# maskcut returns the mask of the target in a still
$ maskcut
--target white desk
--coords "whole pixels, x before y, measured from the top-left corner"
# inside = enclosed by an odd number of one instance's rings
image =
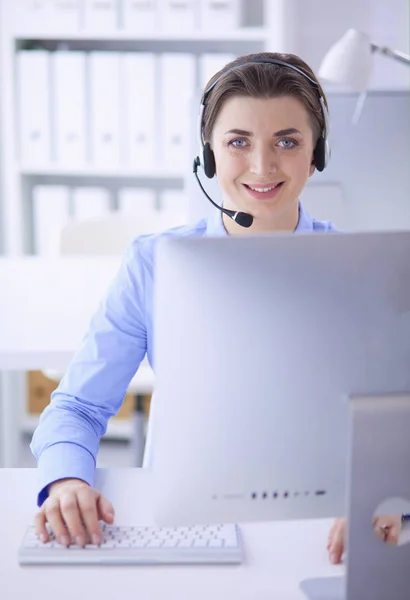
[[[21,411],[13,384],[12,371],[23,371],[41,369],[65,370],[87,329],[91,317],[97,309],[109,285],[119,268],[121,257],[73,257],[53,258],[25,257],[21,258],[0,258],[0,466],[17,466],[18,440]],[[152,372],[147,368],[140,370],[135,381],[146,390],[152,382]]]
[[[259,523],[242,525],[241,529],[246,555],[244,564],[237,566],[178,566],[98,567],[94,566],[20,567],[17,562],[17,551],[26,527],[30,524],[36,510],[35,501],[37,490],[35,469],[0,469],[0,596],[2,600],[19,600],[26,597],[32,600],[68,600],[81,597],[102,600],[126,599],[143,600],[307,600],[299,588],[299,582],[305,578],[337,576],[343,573],[343,567],[329,565],[326,550],[326,541],[332,520],[311,521]],[[152,524],[150,505],[150,471],[139,469],[120,469],[116,470],[97,470],[96,486],[114,503],[117,524]]]

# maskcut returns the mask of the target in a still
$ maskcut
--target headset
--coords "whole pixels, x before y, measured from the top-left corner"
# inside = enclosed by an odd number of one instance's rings
[[[208,97],[216,85],[228,74],[233,71],[248,65],[257,64],[273,64],[278,65],[292,69],[305,77],[312,85],[317,90],[324,120],[324,126],[315,147],[313,156],[315,168],[319,171],[323,171],[327,165],[330,157],[330,148],[328,139],[329,133],[329,116],[323,96],[321,95],[318,83],[313,79],[304,71],[298,67],[290,63],[277,59],[262,58],[254,60],[240,63],[225,71],[205,90],[202,96],[198,122],[199,124],[199,136],[202,158],[202,163],[199,155],[194,159],[193,166],[193,172],[201,189],[208,199],[212,204],[239,224],[245,227],[250,227],[253,222],[253,217],[247,213],[232,211],[224,208],[216,204],[205,191],[198,176],[197,170],[199,166],[202,166],[206,176],[211,179],[216,175],[216,167],[214,154],[209,143],[204,141],[203,134],[203,117]]]

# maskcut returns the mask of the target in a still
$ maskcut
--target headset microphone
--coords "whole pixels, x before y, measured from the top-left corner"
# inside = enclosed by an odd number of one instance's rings
[[[195,157],[193,164],[193,172],[202,191],[210,202],[223,213],[230,217],[234,221],[239,225],[243,227],[248,228],[252,225],[253,221],[253,216],[247,213],[230,210],[222,207],[215,203],[205,190],[199,178],[197,171],[200,161],[199,157]]]

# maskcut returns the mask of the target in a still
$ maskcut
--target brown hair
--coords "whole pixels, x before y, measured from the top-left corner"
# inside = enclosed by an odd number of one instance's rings
[[[242,56],[229,63],[213,76],[205,88],[205,92],[222,75],[226,73],[210,92],[206,102],[203,114],[202,129],[204,142],[210,142],[214,124],[225,102],[231,97],[240,96],[259,98],[269,98],[281,96],[292,96],[299,99],[304,105],[310,117],[315,144],[319,138],[324,128],[324,117],[319,98],[323,97],[327,109],[328,108],[327,99],[321,86],[311,68],[298,56],[291,54],[264,52]],[[267,59],[273,59],[287,62],[302,70],[317,83],[318,89],[304,76],[293,69],[281,65],[265,63],[258,63],[248,64],[241,67],[244,63]]]

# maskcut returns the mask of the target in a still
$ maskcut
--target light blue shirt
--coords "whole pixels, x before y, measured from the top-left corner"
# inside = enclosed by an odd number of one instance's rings
[[[31,451],[37,457],[40,488],[38,500],[39,507],[47,497],[47,486],[60,478],[79,478],[93,486],[97,452],[101,436],[105,433],[108,419],[117,413],[123,401],[128,385],[146,354],[149,362],[153,367],[153,304],[155,273],[154,255],[157,241],[164,236],[227,236],[219,210],[213,218],[200,220],[197,224],[179,227],[159,234],[145,235],[137,237],[128,248],[119,271],[94,317],[83,340],[58,387],[52,395],[50,404],[43,412],[31,443]],[[300,205],[297,232],[329,231],[335,229],[331,223],[313,220]]]

